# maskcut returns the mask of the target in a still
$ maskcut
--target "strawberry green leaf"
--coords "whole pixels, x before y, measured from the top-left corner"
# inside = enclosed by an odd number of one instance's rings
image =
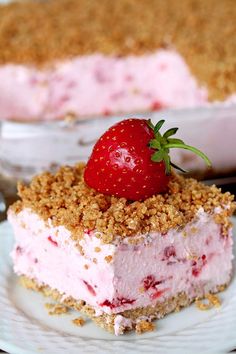
[[[154,130],[154,134],[157,134],[164,123],[166,121],[162,120],[161,120],[155,125]]]
[[[149,127],[153,130],[155,138],[150,141],[149,146],[152,148],[158,150],[151,156],[151,160],[155,162],[159,162],[164,161],[165,164],[166,174],[169,174],[171,171],[171,166],[183,172],[187,172],[180,167],[174,164],[170,159],[169,150],[173,148],[179,148],[191,151],[203,159],[207,165],[207,166],[211,166],[211,163],[208,157],[202,152],[196,148],[192,146],[185,144],[183,140],[175,138],[169,138],[177,133],[178,128],[172,128],[168,130],[163,135],[159,132],[165,121],[166,120],[161,120],[154,126],[150,119],[147,123]]]
[[[156,140],[161,143],[162,142],[162,138],[163,138],[160,132],[159,131],[155,133],[154,132]]]
[[[180,144],[184,144],[183,140],[174,138],[168,138],[168,143],[170,143],[177,144],[175,143]]]
[[[155,162],[159,162],[163,161],[165,153],[164,151],[160,150],[156,152],[151,156],[151,160]]]
[[[159,149],[160,151],[161,147],[161,144],[158,140],[154,139],[153,139],[149,142],[149,146],[154,149]]]
[[[166,153],[164,156],[165,167],[165,171],[167,175],[169,175],[171,171],[170,158],[168,154]]]
[[[167,139],[168,138],[173,135],[175,135],[178,130],[178,128],[172,128],[168,130],[164,133],[163,137]]]

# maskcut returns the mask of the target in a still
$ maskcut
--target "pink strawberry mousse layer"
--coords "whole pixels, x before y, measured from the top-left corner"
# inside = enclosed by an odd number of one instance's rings
[[[49,120],[62,118],[67,114],[73,113],[78,116],[101,115],[107,115],[111,113],[152,110],[156,110],[167,107],[176,108],[201,106],[207,103],[207,90],[199,86],[196,80],[191,74],[189,69],[183,58],[177,52],[170,50],[159,50],[151,54],[142,56],[114,57],[104,56],[99,54],[74,58],[68,61],[55,63],[53,67],[41,70],[31,67],[9,64],[0,67],[0,119]]]
[[[96,310],[96,314],[100,315],[104,312],[108,314],[117,314],[125,310],[148,306],[175,296],[181,292],[185,292],[190,299],[203,295],[207,292],[217,290],[217,285],[221,285],[229,282],[232,270],[232,234],[231,229],[227,238],[222,235],[221,228],[214,220],[214,215],[209,215],[200,208],[193,221],[180,230],[172,229],[166,234],[152,233],[144,236],[144,241],[140,239],[138,244],[134,245],[128,242],[128,238],[121,241],[118,237],[114,244],[102,244],[95,231],[85,232],[84,237],[80,242],[84,252],[82,256],[71,237],[70,232],[62,226],[54,227],[49,219],[47,224],[28,209],[23,209],[20,213],[16,214],[9,212],[9,220],[13,227],[15,236],[15,245],[12,255],[15,272],[19,275],[24,275],[37,281],[38,284],[46,284],[60,292],[64,298],[71,296],[76,299],[85,301]],[[115,321],[115,331],[119,335],[119,328],[126,320],[119,314]],[[112,256],[113,260],[109,263],[104,259],[108,256]],[[215,213],[219,212],[221,208],[216,208]]]

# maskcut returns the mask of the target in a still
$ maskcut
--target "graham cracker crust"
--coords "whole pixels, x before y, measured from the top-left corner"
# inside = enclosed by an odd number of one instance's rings
[[[141,333],[146,331],[139,328],[143,321],[145,328],[148,322],[163,318],[163,317],[172,312],[177,312],[181,309],[188,306],[196,300],[201,298],[188,298],[187,294],[183,292],[178,294],[174,297],[169,298],[163,302],[158,303],[154,306],[148,306],[143,308],[139,308],[131,310],[127,310],[120,313],[110,315],[105,313],[97,317],[94,308],[86,304],[86,302],[81,300],[76,300],[72,297],[64,298],[57,290],[53,289],[46,285],[39,285],[36,281],[25,276],[21,276],[20,281],[21,285],[28,289],[30,289],[42,293],[45,297],[50,297],[54,300],[59,302],[72,309],[79,311],[87,316],[99,326],[109,332],[114,334],[115,318],[119,315],[123,316],[123,317],[132,321],[132,325],[129,327],[125,327],[122,329],[122,333],[136,329],[136,333]],[[216,290],[211,293],[217,293],[224,290],[229,284],[218,285]],[[153,326],[149,328],[153,331]],[[144,318],[148,318],[148,320],[143,320]]]

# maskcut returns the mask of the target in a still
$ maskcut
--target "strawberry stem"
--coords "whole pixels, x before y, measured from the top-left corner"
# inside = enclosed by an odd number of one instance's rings
[[[192,146],[181,143],[175,143],[177,144],[170,143],[165,145],[165,148],[180,148],[188,150],[193,152],[202,158],[210,168],[211,165],[211,162],[207,156],[202,152],[198,149]]]
[[[158,162],[164,161],[165,165],[166,174],[170,174],[171,170],[171,167],[178,169],[182,172],[187,172],[170,161],[169,149],[174,148],[179,148],[191,151],[200,157],[206,162],[207,166],[211,166],[211,163],[208,157],[202,152],[198,149],[192,146],[185,144],[182,139],[171,138],[171,136],[175,135],[178,129],[179,128],[172,128],[166,131],[162,137],[160,130],[166,120],[159,120],[155,126],[154,125],[149,118],[147,122],[148,126],[153,130],[155,138],[150,140],[149,145],[151,148],[157,150],[151,157],[151,161]]]

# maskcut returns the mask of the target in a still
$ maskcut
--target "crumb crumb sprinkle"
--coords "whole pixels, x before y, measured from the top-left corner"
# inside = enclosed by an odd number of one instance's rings
[[[45,308],[49,310],[48,313],[50,315],[59,315],[67,313],[69,310],[67,306],[60,304],[50,303],[46,303],[45,306]]]
[[[227,236],[228,229],[231,225],[229,218],[235,209],[233,197],[229,192],[223,193],[215,186],[207,186],[193,179],[174,174],[170,178],[168,193],[155,195],[141,202],[137,201],[131,202],[123,198],[118,198],[101,194],[88,187],[83,180],[84,164],[78,164],[73,167],[63,166],[54,174],[45,172],[33,178],[32,182],[28,185],[18,184],[18,193],[21,198],[10,209],[17,213],[24,208],[29,208],[47,222],[49,218],[55,226],[64,225],[71,233],[72,239],[77,242],[83,237],[85,229],[97,230],[97,237],[101,239],[103,243],[111,243],[118,236],[122,238],[130,237],[130,241],[135,240],[132,236],[154,232],[166,233],[169,229],[181,227],[193,219],[200,207],[209,214],[214,212],[216,206],[229,206],[216,215],[215,221],[222,226],[222,233]]]
[[[36,280],[28,278],[25,276],[21,276],[20,281],[21,285],[29,289],[40,292],[45,296],[49,296],[56,301],[61,301],[68,307],[77,311],[81,311],[87,316],[93,320],[99,325],[113,333],[114,329],[115,319],[117,315],[112,314],[112,315],[104,313],[103,315],[97,315],[95,309],[89,306],[86,302],[81,300],[77,300],[71,297],[66,298],[55,289],[53,289],[46,285],[39,285]],[[128,310],[122,313],[126,318],[136,321],[136,330],[141,331],[149,328],[151,329],[154,324],[149,322],[146,318],[151,316],[153,320],[159,317],[157,314],[161,315],[160,318],[170,312],[169,309],[176,310],[178,310],[191,304],[193,299],[191,298],[189,299],[186,293],[183,292],[178,294],[174,297],[168,299],[163,302],[157,302],[155,306],[151,305],[144,308],[137,308],[132,310]],[[216,291],[223,291],[229,284],[228,282],[224,284],[218,285]],[[54,306],[54,304],[49,304],[48,307]],[[132,328],[125,328],[125,330],[133,329],[133,325]],[[140,323],[141,319],[144,320],[144,323]],[[217,296],[214,294],[210,294],[211,295]],[[78,322],[81,323],[80,319]]]
[[[144,320],[142,320],[137,323],[135,328],[136,332],[136,333],[140,334],[151,331],[154,331],[156,327],[154,323]]]
[[[214,307],[219,308],[221,305],[221,301],[217,295],[215,294],[207,293],[209,294],[206,294],[204,299],[202,300],[196,299],[195,304],[197,307],[199,309],[203,311],[211,309]],[[207,300],[207,302],[204,302],[204,300]]]
[[[72,320],[72,321],[74,325],[81,327],[85,324],[85,320],[81,317],[79,317]]]
[[[107,263],[111,263],[113,259],[112,255],[107,255],[109,256],[105,256],[105,258],[104,258]]]
[[[101,252],[101,248],[99,247],[95,247],[94,251],[97,253]]]

